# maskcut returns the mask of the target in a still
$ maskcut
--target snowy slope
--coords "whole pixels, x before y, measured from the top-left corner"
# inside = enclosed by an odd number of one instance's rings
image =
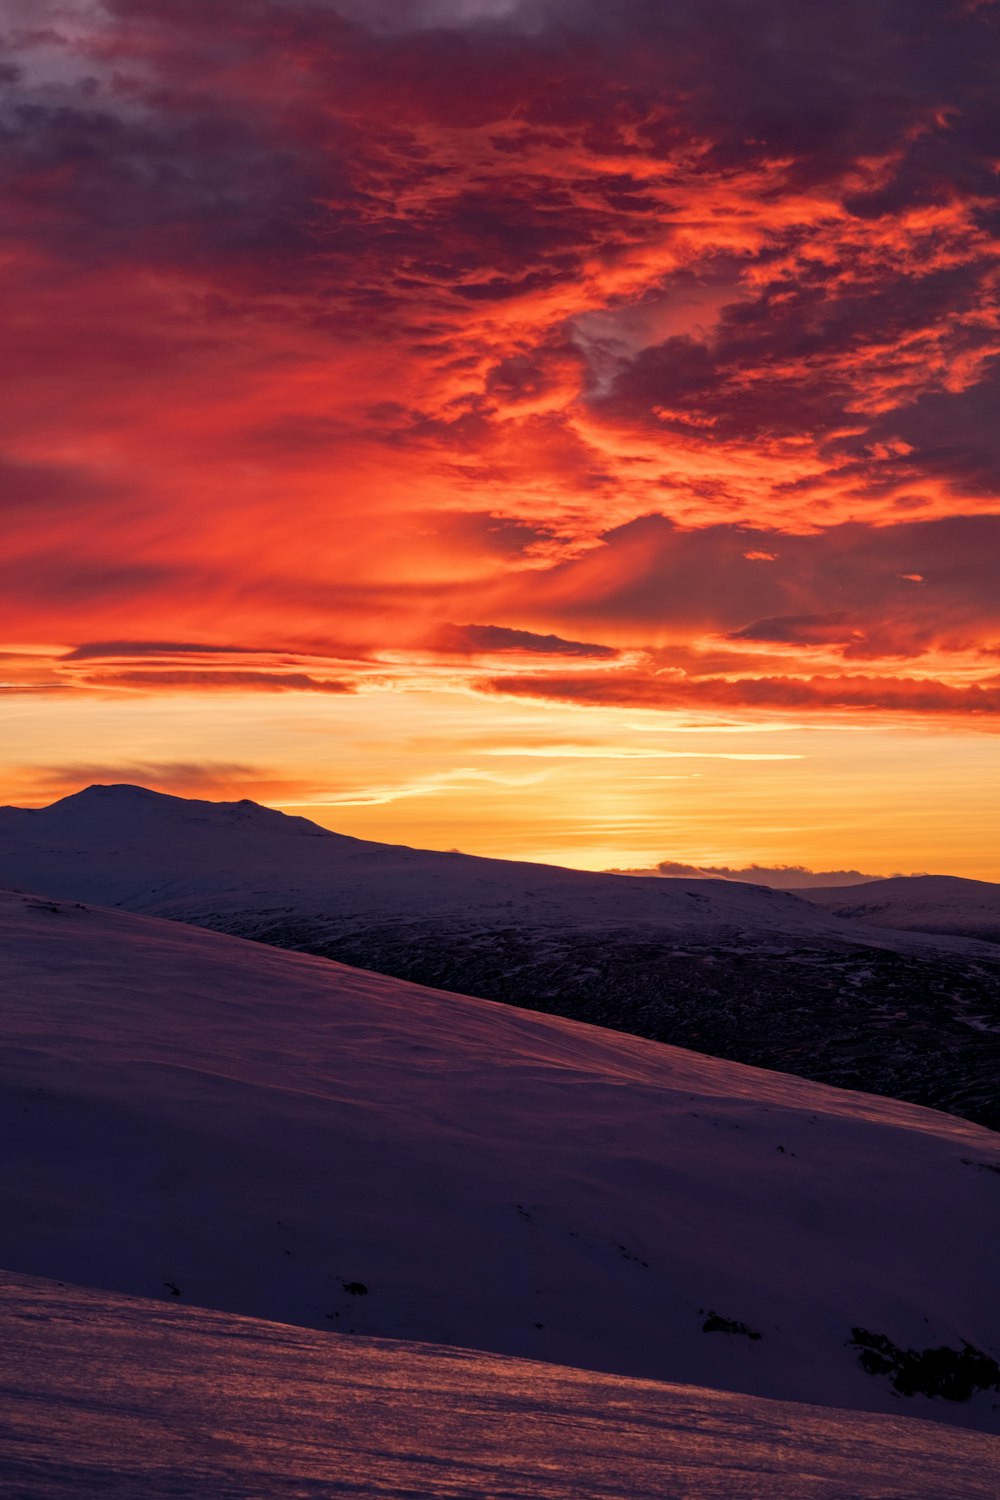
[[[883,928],[960,936],[1000,943],[1000,884],[940,875],[925,875],[891,878],[849,887],[814,888],[805,893],[808,900],[841,917]]]
[[[964,939],[885,931],[824,912],[798,895],[726,881],[606,875],[362,842],[255,805],[191,801],[127,787],[92,787],[43,810],[0,809],[0,882],[70,900],[88,900],[178,919],[446,989],[569,1016],[742,1062],[804,1074],[818,1081],[904,1098],[1000,1127],[1000,950]]]
[[[904,1348],[973,1345],[997,1357],[996,1245],[1000,1236],[1000,1140],[981,1128],[918,1108],[825,1088],[531,1012],[443,994],[177,924],[9,894],[0,899],[0,1264],[23,1273],[222,1309],[323,1329],[463,1345],[587,1368],[824,1404],[996,1426],[998,1394],[982,1391],[967,1404],[900,1396],[860,1367],[850,1331],[859,1326]],[[713,1314],[735,1326],[704,1331]]]
[[[130,1500],[199,1495],[241,1500],[324,1495],[529,1500],[774,1500],[943,1500],[995,1500],[1000,1439],[913,1421],[782,1403],[689,1387],[660,1385],[443,1347],[311,1333],[286,1326],[106,1294],[0,1273],[0,1377],[9,1397],[0,1416],[7,1493],[29,1500]]]

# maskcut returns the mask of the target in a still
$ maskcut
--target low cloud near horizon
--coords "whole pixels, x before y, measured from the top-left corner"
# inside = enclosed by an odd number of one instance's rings
[[[699,866],[673,861],[663,861],[653,867],[646,869],[616,869],[607,873],[678,878],[717,879],[763,885],[777,889],[794,890],[871,883],[888,877],[863,873],[856,870],[814,871],[800,865],[766,866],[754,864],[740,868]]]

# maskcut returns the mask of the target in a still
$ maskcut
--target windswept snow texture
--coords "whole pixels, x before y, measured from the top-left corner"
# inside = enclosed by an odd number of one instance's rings
[[[323,956],[430,985],[580,1019],[711,1054],[917,1102],[1000,1128],[1000,954],[995,946],[960,938],[889,932],[827,913],[798,895],[734,882],[606,875],[363,842],[247,802],[224,804],[186,800],[128,786],[91,788],[42,810],[0,809],[0,882],[72,900],[89,900],[184,921]]]
[[[8,1400],[0,1411],[6,1493],[24,1500],[210,1496],[217,1500],[360,1496],[533,1500],[774,1500],[943,1500],[995,1500],[1000,1440],[981,1434],[957,1434],[924,1423],[770,1401],[677,1385],[663,1385],[443,1347],[311,1333],[277,1324],[131,1299],[0,1273],[0,1369]]]
[[[173,923],[8,893],[0,899],[0,1264],[20,1272],[333,1331],[455,1344],[608,1372],[996,1429],[1000,1394],[985,1388],[965,1403],[895,1395],[884,1378],[865,1373],[848,1341],[857,1325],[904,1348],[961,1347],[964,1340],[997,1359],[996,1245],[1000,1239],[1000,1139],[950,1116],[736,1065],[540,1014],[442,993]]]
[[[1000,884],[939,875],[925,875],[893,878],[852,886],[814,888],[805,893],[808,900],[841,917],[883,928],[961,936],[1000,944]]]

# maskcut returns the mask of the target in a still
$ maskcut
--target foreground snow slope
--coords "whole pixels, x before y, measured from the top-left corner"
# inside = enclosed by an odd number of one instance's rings
[[[8,1398],[0,1410],[6,1493],[29,1500],[198,1496],[279,1500],[284,1496],[505,1497],[509,1500],[766,1500],[896,1500],[995,1500],[1000,1439],[922,1423],[627,1379],[443,1347],[311,1333],[287,1326],[73,1288],[0,1272],[0,1376]]]
[[[967,1404],[895,1396],[883,1378],[865,1374],[848,1342],[856,1325],[905,1346],[997,1349],[996,1248],[1000,1234],[1000,1140],[981,1128],[913,1106],[842,1092],[542,1015],[432,991],[173,923],[9,894],[0,899],[0,1264],[22,1272],[214,1307],[319,1328],[459,1344],[597,1369],[845,1407],[897,1412],[995,1426],[997,1394],[982,1391]],[[745,1331],[702,1331],[712,1312]]]
[[[940,875],[895,877],[853,886],[813,888],[806,893],[808,900],[839,916],[875,927],[959,936],[1000,943],[1000,884]]]

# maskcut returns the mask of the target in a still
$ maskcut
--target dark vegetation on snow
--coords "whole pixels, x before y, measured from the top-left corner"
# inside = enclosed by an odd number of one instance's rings
[[[754,1341],[759,1341],[762,1337],[761,1333],[751,1329],[741,1321],[725,1318],[710,1310],[702,1329],[704,1333],[719,1332],[744,1336]]]
[[[977,1391],[1000,1390],[1000,1366],[995,1359],[963,1340],[960,1351],[944,1346],[919,1350],[903,1350],[885,1335],[854,1326],[850,1345],[860,1349],[859,1362],[869,1374],[888,1377],[895,1391],[907,1396],[918,1394],[954,1401],[966,1401]]]

